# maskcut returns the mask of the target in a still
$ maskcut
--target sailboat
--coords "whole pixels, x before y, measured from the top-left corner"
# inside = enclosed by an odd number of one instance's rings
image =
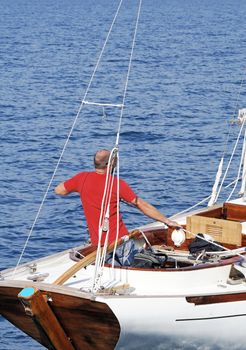
[[[116,239],[112,244],[97,247],[87,244],[22,264],[20,259],[15,267],[1,271],[0,280],[0,314],[14,325],[48,349],[58,350],[156,348],[161,344],[173,344],[174,340],[180,345],[189,342],[227,348],[235,344],[241,349],[245,347],[246,337],[243,324],[246,320],[246,202],[245,198],[246,160],[246,143],[244,138],[239,173],[232,185],[234,189],[240,180],[242,184],[239,197],[232,199],[233,192],[224,203],[216,203],[224,181],[224,176],[221,180],[223,165],[223,157],[220,162],[213,190],[207,205],[199,203],[199,209],[194,207],[172,216],[183,229],[176,230],[157,222],[135,228],[127,237]],[[121,113],[116,141],[112,154],[118,154],[121,123],[125,102],[127,86],[141,5],[140,1],[122,104],[117,105],[86,100],[90,82],[71,130],[70,137],[79,114],[84,106],[88,104],[101,107],[120,108]],[[134,243],[137,251],[130,266],[122,266],[114,261],[108,262],[106,258],[110,253],[115,254],[118,248],[125,244],[127,240]],[[233,153],[236,149],[245,129],[246,109],[241,109],[238,114],[239,134]],[[46,192],[49,191],[63,154],[63,151]],[[29,239],[43,205],[43,199],[29,235]],[[96,74],[96,66],[92,77]]]

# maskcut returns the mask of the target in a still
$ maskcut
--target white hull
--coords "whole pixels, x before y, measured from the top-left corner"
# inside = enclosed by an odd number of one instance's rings
[[[236,345],[241,349],[245,349],[245,328],[246,314],[242,311],[246,309],[246,302],[224,303],[217,305],[209,305],[196,307],[192,304],[187,303],[185,297],[161,297],[157,298],[132,298],[128,299],[124,298],[106,300],[108,304],[111,307],[120,322],[121,328],[121,333],[117,349],[125,348],[129,349],[129,336],[133,339],[137,336],[138,342],[142,341],[141,347],[146,349],[150,346],[157,349],[158,343],[167,346],[171,342],[181,346],[182,343],[194,344],[194,343],[210,346],[220,344],[221,349],[227,349],[228,343]]]
[[[46,295],[51,296],[49,302],[55,313],[60,315],[63,324],[62,315],[59,310],[60,304],[56,304],[56,298],[64,300],[64,309],[70,313],[71,300],[67,303],[67,298],[72,297],[76,305],[81,305],[80,312],[76,316],[84,318],[83,313],[87,314],[91,307],[101,312],[100,317],[96,316],[97,312],[88,318],[88,322],[98,322],[99,333],[103,338],[104,326],[110,336],[111,324],[117,335],[110,346],[101,344],[101,340],[87,349],[119,349],[184,349],[241,349],[246,348],[246,333],[244,325],[246,321],[246,267],[240,263],[244,256],[237,256],[238,249],[235,254],[232,250],[229,256],[221,260],[218,253],[218,261],[200,262],[195,260],[193,265],[188,264],[183,267],[171,267],[155,269],[119,267],[104,266],[102,275],[100,279],[100,289],[92,292],[96,265],[91,264],[73,274],[61,287],[54,282],[67,270],[75,264],[68,251],[60,253],[20,266],[16,270],[12,269],[3,271],[0,283],[0,310],[4,317],[12,317],[11,322],[15,323],[15,311],[9,316],[5,303],[16,304],[15,310],[19,309],[18,293],[25,287],[35,286]],[[78,338],[89,337],[91,343],[94,338],[94,334],[83,334],[85,321],[81,322],[78,329]],[[234,284],[231,273],[232,267],[241,273],[241,277]],[[160,231],[158,224],[142,228],[146,233],[155,230]],[[110,320],[109,326],[102,325],[105,313]],[[142,245],[144,241],[142,237],[136,239],[137,244]],[[244,248],[239,248],[241,253],[244,254]],[[37,280],[43,276],[44,281]],[[68,325],[70,321],[65,314]],[[36,339],[47,346],[42,340]]]

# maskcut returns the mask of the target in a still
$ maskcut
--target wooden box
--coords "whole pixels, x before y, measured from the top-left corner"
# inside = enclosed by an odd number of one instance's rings
[[[194,238],[194,235],[201,233],[207,234],[211,236],[214,240],[223,243],[231,244],[241,246],[242,239],[241,230],[242,230],[240,222],[233,221],[215,218],[206,217],[197,215],[192,215],[194,216],[187,217],[187,231],[192,232],[186,234],[186,238]]]

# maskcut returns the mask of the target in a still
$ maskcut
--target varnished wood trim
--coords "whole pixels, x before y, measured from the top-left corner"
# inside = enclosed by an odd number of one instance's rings
[[[246,221],[246,205],[242,205],[233,203],[225,203],[224,205],[224,209],[226,216],[227,220],[231,220],[240,221],[238,222]]]
[[[49,306],[56,317],[59,321],[67,336],[70,338],[75,349],[98,350],[113,350],[118,342],[120,331],[120,326],[116,317],[108,305],[102,302],[98,302],[83,297],[83,293],[78,293],[81,297],[63,294],[55,291],[64,289],[58,286],[54,286],[48,290],[42,289],[42,294],[48,295],[48,300]],[[22,305],[17,296],[22,288],[20,287],[3,287],[1,281],[0,286],[0,314],[21,330],[36,340],[47,348],[50,346],[32,318],[27,316]],[[39,288],[45,284],[36,284]],[[68,292],[71,289],[67,288]]]
[[[22,303],[26,314],[32,318],[39,329],[43,330],[44,334],[46,334],[48,339],[54,348],[58,350],[75,350],[70,340],[66,334],[63,328],[50,307],[48,303],[47,296],[43,294],[36,288],[26,288],[21,291],[18,296]],[[27,291],[28,291],[28,295],[22,295]],[[29,292],[31,289],[31,293]]]
[[[97,250],[95,250],[79,261],[62,274],[54,283],[54,284],[59,285],[61,285],[74,275],[77,272],[83,268],[89,265],[95,261],[97,253]],[[124,242],[124,238],[120,238],[117,242],[112,242],[108,247],[107,251],[108,253],[112,251],[113,251],[114,247],[120,245]],[[135,230],[128,234],[129,238],[132,238],[139,235],[140,234],[138,230]]]
[[[186,297],[187,302],[192,303],[196,305],[204,305],[209,304],[222,303],[233,302],[242,301],[246,300],[246,292],[244,293],[236,293],[226,294],[214,295],[202,296],[198,296]]]

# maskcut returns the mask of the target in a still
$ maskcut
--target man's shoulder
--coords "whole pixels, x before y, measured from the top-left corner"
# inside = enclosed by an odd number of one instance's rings
[[[79,172],[75,174],[68,180],[66,181],[77,181],[75,182],[79,181],[79,182],[86,178],[90,172],[84,171],[80,172]]]
[[[90,171],[82,171],[78,173],[74,176],[81,177],[83,177],[88,175],[94,172]]]

